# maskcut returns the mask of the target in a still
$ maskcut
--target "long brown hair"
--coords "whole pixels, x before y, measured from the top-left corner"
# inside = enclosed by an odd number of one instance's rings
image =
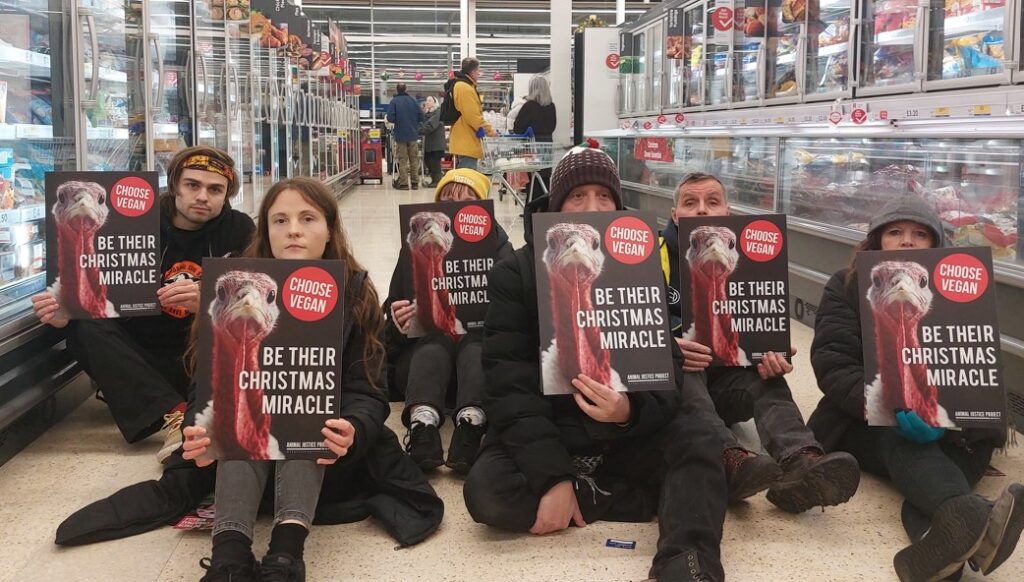
[[[856,261],[858,253],[864,251],[877,251],[882,250],[882,236],[883,228],[879,227],[869,232],[865,238],[856,246],[849,261],[845,278],[845,284],[848,290],[857,286],[857,276]]]
[[[356,274],[366,271],[352,254],[340,218],[335,198],[321,182],[308,178],[300,177],[280,181],[272,186],[264,197],[259,210],[256,233],[252,241],[241,255],[246,258],[274,258],[269,239],[269,212],[278,197],[286,190],[296,190],[307,202],[320,210],[325,217],[330,238],[323,254],[322,259],[339,259],[345,261],[345,283],[353,302],[351,311],[355,327],[364,335],[363,361],[371,387],[381,389],[375,382],[383,369],[385,349],[380,339],[384,324],[383,313],[379,306],[378,295],[371,281],[367,277],[360,288],[355,288],[353,284]],[[198,315],[193,324],[187,357],[188,367],[194,371],[196,358],[199,320]]]

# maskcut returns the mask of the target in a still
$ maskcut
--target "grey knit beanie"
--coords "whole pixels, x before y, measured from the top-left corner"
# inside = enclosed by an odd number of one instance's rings
[[[620,180],[615,162],[604,152],[599,149],[585,146],[577,146],[568,151],[552,171],[548,211],[559,212],[570,191],[579,186],[589,184],[600,184],[606,186],[612,193],[618,210],[624,210]]]
[[[936,242],[936,247],[944,246],[944,233],[941,221],[931,205],[919,196],[913,195],[904,195],[887,203],[876,217],[872,219],[869,225],[869,234],[873,233],[891,223],[903,221],[911,221],[921,224],[931,230]]]

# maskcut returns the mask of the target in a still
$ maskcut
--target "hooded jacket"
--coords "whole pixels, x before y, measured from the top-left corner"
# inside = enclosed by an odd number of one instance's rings
[[[207,257],[223,257],[240,254],[251,241],[255,228],[252,217],[231,208],[227,200],[220,214],[195,231],[179,229],[173,225],[174,200],[166,197],[160,200],[161,248],[161,262],[162,284],[167,285],[182,279],[202,282],[202,258]],[[193,318],[183,307],[163,308],[159,316],[124,318],[121,323],[133,338],[144,347],[159,350],[184,350],[186,345]]]
[[[674,336],[678,337],[682,334],[681,303],[679,261],[679,254],[678,227],[674,221],[669,220],[665,228],[661,231],[659,244],[661,257],[662,269],[665,275],[667,284],[666,293],[672,332]]]
[[[628,393],[632,415],[625,426],[595,421],[581,411],[572,396],[544,396],[541,387],[539,317],[531,214],[547,206],[546,196],[529,203],[524,220],[526,227],[526,245],[495,265],[489,276],[489,295],[491,299],[485,324],[482,356],[486,382],[484,405],[489,424],[484,446],[503,446],[525,477],[530,490],[539,496],[559,482],[572,479],[576,474],[572,459],[574,455],[600,454],[626,439],[641,439],[654,433],[669,422],[682,402],[679,390]],[[676,368],[682,368],[682,355],[675,343],[671,341]],[[675,375],[677,385],[682,386],[683,373]]]
[[[419,125],[424,119],[424,114],[416,99],[404,92],[403,92],[396,95],[388,105],[387,120],[394,124],[394,138],[397,143],[408,143],[417,141],[419,137]]]
[[[346,309],[345,318],[342,387],[340,416],[349,420],[356,428],[355,440],[344,458],[327,467],[314,520],[314,524],[333,524],[360,521],[372,515],[382,522],[388,533],[405,547],[424,540],[439,527],[445,507],[416,464],[404,453],[394,433],[383,424],[389,413],[383,374],[376,376],[373,387],[361,358],[366,339],[353,326],[350,309]],[[166,467],[159,481],[146,481],[127,487],[72,514],[58,528],[55,542],[59,545],[79,545],[131,536],[174,523],[196,507],[215,488],[216,465],[200,468],[191,461],[183,460],[179,449]],[[365,273],[358,273],[347,288],[352,289],[367,284]],[[186,425],[191,423],[195,408],[191,402]],[[272,499],[273,487],[267,489]]]
[[[448,151],[453,154],[482,159],[484,154],[481,140],[476,135],[477,130],[482,127],[489,133],[493,131],[492,127],[483,119],[483,105],[474,80],[470,77],[460,72],[456,72],[453,79],[448,80],[445,86],[445,92],[451,91],[454,101],[454,105],[461,115],[451,127]]]
[[[424,136],[424,152],[442,152],[446,149],[445,132],[444,126],[440,119],[440,109],[436,107],[431,111],[425,113],[423,121],[419,125],[418,130],[420,134]]]
[[[859,288],[855,273],[845,268],[834,274],[826,284],[815,319],[815,330],[810,357],[819,388],[824,395],[806,423],[826,451],[834,450],[846,431],[855,423],[865,424],[865,383]],[[924,202],[917,198],[908,196],[888,204],[871,223],[869,234],[877,231],[894,222],[909,220],[927,226],[937,238],[936,248],[945,246],[941,222]],[[963,444],[986,440],[1002,446],[1006,435],[998,429],[967,429],[962,431],[947,431],[945,439]]]

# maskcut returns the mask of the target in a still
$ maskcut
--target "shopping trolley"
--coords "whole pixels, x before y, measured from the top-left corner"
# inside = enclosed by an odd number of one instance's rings
[[[480,171],[485,174],[492,175],[492,181],[496,176],[503,191],[511,193],[517,203],[523,207],[534,199],[535,185],[539,184],[543,195],[548,193],[546,185],[539,175],[540,171],[554,167],[552,142],[539,142],[534,140],[532,131],[528,130],[526,134],[510,134],[494,137],[482,137],[484,156],[480,163]],[[525,201],[518,195],[518,191],[508,180],[505,173],[524,172],[530,174],[527,197]]]

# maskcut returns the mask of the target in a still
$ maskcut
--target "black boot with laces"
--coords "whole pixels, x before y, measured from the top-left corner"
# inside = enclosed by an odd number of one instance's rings
[[[305,582],[305,570],[304,561],[296,559],[289,555],[284,553],[278,553],[265,555],[259,567],[258,582]]]
[[[463,474],[468,473],[479,452],[481,441],[486,431],[486,427],[481,425],[475,425],[467,420],[460,420],[454,430],[448,452],[448,458],[445,464],[454,471]]]
[[[414,422],[410,426],[405,438],[405,450],[424,472],[432,470],[444,464],[443,451],[438,426]]]
[[[213,564],[209,558],[204,558],[200,560],[200,566],[207,572],[200,580],[200,582],[257,582],[255,558],[250,556],[251,560],[248,564],[232,562]]]

